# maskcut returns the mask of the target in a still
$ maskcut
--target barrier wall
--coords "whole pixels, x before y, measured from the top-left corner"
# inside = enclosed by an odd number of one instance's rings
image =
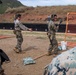
[[[47,26],[48,28],[47,24],[34,23],[24,23],[24,25],[28,27],[33,29],[33,31],[47,31]],[[0,23],[0,29],[14,29],[14,23]],[[61,24],[59,27],[58,33],[59,32],[65,32],[66,26],[65,24]],[[57,24],[56,23],[56,25],[57,25]]]

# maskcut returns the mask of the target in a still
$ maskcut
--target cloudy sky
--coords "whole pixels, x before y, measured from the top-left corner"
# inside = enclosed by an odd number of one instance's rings
[[[27,6],[35,6],[33,7],[40,6],[48,6],[61,5],[76,5],[76,0],[17,0],[19,1],[23,4]]]

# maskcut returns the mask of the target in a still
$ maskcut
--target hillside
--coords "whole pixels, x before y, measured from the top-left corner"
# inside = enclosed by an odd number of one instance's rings
[[[38,22],[36,23],[42,22],[46,22],[46,20],[47,16],[53,14],[57,14],[59,18],[61,18],[65,19],[68,12],[76,12],[76,5],[69,5],[67,6],[51,6],[39,7],[41,6],[35,7],[30,7],[24,6],[23,8],[23,6],[15,8],[9,8],[4,12],[6,13],[1,15],[1,17],[3,17],[3,19],[1,18],[2,19],[1,22],[13,22],[14,18],[14,15],[17,13],[21,13],[22,15],[22,22]]]
[[[10,6],[11,8],[16,7],[23,6],[19,1],[15,0],[1,0],[2,2],[2,4],[0,4],[0,14],[4,13],[6,9],[8,9]]]

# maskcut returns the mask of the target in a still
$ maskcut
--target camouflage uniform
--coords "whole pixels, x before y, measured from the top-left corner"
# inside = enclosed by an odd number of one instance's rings
[[[17,40],[17,44],[15,48],[19,50],[20,53],[22,51],[21,46],[23,41],[23,37],[21,31],[21,29],[26,30],[28,30],[28,28],[22,24],[19,20],[15,20],[14,22],[15,24],[15,28],[14,33],[16,36]]]
[[[58,43],[56,39],[56,32],[57,28],[52,20],[51,19],[48,23],[48,36],[50,43],[48,51],[49,55],[53,52],[51,51],[54,50],[54,53],[57,54],[58,50]]]

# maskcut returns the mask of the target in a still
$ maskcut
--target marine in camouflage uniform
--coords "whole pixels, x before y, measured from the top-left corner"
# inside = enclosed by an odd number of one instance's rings
[[[48,55],[51,55],[53,50],[54,50],[54,54],[57,54],[58,52],[58,43],[56,39],[56,34],[57,28],[53,21],[55,19],[56,15],[52,18],[51,18],[49,22],[48,23],[48,34],[47,32],[50,43],[48,51]],[[52,19],[52,20],[51,21],[51,19]]]
[[[22,50],[21,46],[23,41],[23,37],[21,31],[22,30],[32,30],[30,29],[25,26],[20,22],[21,16],[21,14],[17,14],[15,18],[16,18],[14,22],[15,23],[15,27],[14,30],[15,28],[14,33],[16,36],[17,40],[17,44],[14,50],[18,53],[21,52],[22,52]]]

